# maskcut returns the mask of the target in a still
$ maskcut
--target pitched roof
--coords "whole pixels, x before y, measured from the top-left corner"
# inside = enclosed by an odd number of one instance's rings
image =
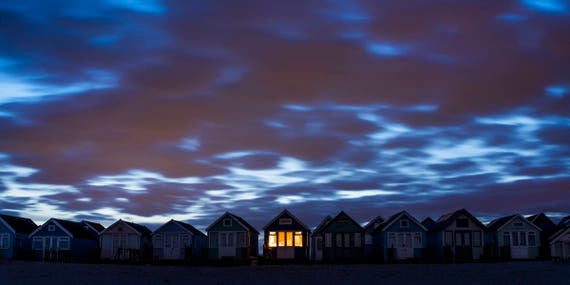
[[[373,231],[384,222],[384,221],[383,217],[379,216],[377,216],[369,222],[364,226],[364,229],[366,233],[370,233]]]
[[[203,236],[205,237],[206,235],[202,232],[196,229],[196,228],[189,224],[184,222],[175,220],[170,220],[173,222],[179,225],[189,231],[193,233],[194,235]]]
[[[468,211],[464,208],[463,208],[453,212],[442,215],[430,229],[432,231],[438,231],[446,228],[450,225],[455,221],[455,219],[461,215],[464,215],[468,217],[473,220],[476,224],[484,230],[486,230],[486,226],[483,224],[474,216]]]
[[[35,230],[36,230],[38,226],[30,219],[26,218],[12,216],[8,215],[0,214],[0,219],[1,219],[7,224],[17,233],[29,234]]]
[[[84,220],[81,221],[81,222],[88,225],[89,226],[93,229],[98,233],[99,233],[106,229],[105,228],[104,226],[98,223],[90,221]]]
[[[314,236],[322,234],[322,230],[332,219],[333,218],[329,215],[328,214],[314,230],[312,236]]]
[[[245,227],[251,232],[253,232],[257,234],[259,234],[259,232],[252,226],[248,223],[242,218],[229,212],[225,212],[225,213],[212,223],[206,230],[207,231],[208,231],[216,224],[224,218],[222,217],[228,216],[236,220]]]
[[[561,220],[560,221],[557,226],[557,228],[561,228],[570,226],[570,215],[569,215],[565,217]]]
[[[516,216],[518,215],[510,215],[504,217],[498,218],[490,222],[487,226],[487,228],[491,231],[496,231]]]
[[[131,222],[128,222],[121,219],[120,219],[114,223],[101,232],[100,235],[105,233],[115,225],[119,223],[122,223],[126,225],[143,236],[151,236],[152,232],[145,226]]]
[[[74,238],[94,239],[98,239],[98,235],[92,231],[87,229],[82,223],[65,220],[57,219],[50,219],[54,221],[66,230],[73,235]],[[46,221],[46,223],[44,225],[48,223]]]
[[[364,230],[360,224],[358,223],[347,214],[343,211],[341,211],[332,219],[325,224],[320,230],[321,232],[325,230],[329,225],[342,216],[346,216],[350,222],[351,221],[354,224],[356,225],[363,230]]]
[[[566,233],[570,233],[570,222],[569,222],[564,225],[559,223],[559,227],[560,226],[556,232],[550,236],[549,240],[550,242],[551,243],[558,239],[558,238],[562,236]]]
[[[286,209],[285,209],[282,211],[277,215],[269,222],[263,227],[264,230],[277,220],[279,218],[285,214],[286,214],[292,218],[294,220],[308,231],[309,229],[308,227],[295,216]]]
[[[430,217],[428,217],[424,219],[421,223],[421,224],[429,230],[435,223],[435,221]]]
[[[422,229],[426,231],[429,230],[425,227],[411,215],[406,211],[401,211],[391,216],[374,230],[374,232],[385,230],[392,224],[397,220],[402,217],[405,216],[412,221],[422,228]]]
[[[556,225],[550,218],[543,213],[539,213],[525,218],[540,228],[544,231],[551,231],[555,230],[557,226]]]

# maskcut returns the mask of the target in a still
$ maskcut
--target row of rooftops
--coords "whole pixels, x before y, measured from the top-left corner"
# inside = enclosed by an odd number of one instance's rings
[[[420,224],[428,231],[438,231],[447,227],[459,216],[464,215],[470,218],[477,223],[480,227],[489,231],[495,231],[514,218],[521,215],[516,214],[503,217],[496,219],[485,225],[464,208],[453,212],[443,215],[436,221],[430,218],[424,219]],[[84,220],[77,222],[53,218],[49,219],[56,222],[76,237],[93,237],[93,233],[104,233],[105,227],[98,223]],[[526,219],[543,231],[553,232],[562,228],[570,227],[570,216],[564,217],[557,225],[543,213],[538,214],[526,217]],[[1,214],[0,218],[17,233],[31,234],[39,228],[31,219]],[[382,229],[404,214],[413,219],[413,216],[405,211],[401,211],[389,217],[385,221],[380,215],[369,222],[363,228],[367,233],[371,233],[379,228]],[[213,225],[217,223],[223,218],[227,216],[231,217],[238,221],[253,232],[259,234],[259,232],[242,218],[232,213],[226,212],[206,229],[207,232]],[[131,222],[120,220],[116,222],[122,222],[144,235],[151,235],[152,231],[145,226]],[[203,235],[205,234],[191,225],[180,221],[172,220],[171,221],[197,235]],[[330,216],[326,216],[314,230],[312,234],[318,234],[334,219]],[[264,229],[268,226],[278,217],[285,213],[289,215],[306,228],[309,229],[288,211],[285,210],[272,219]],[[350,219],[352,219],[342,211],[338,215],[345,215]]]

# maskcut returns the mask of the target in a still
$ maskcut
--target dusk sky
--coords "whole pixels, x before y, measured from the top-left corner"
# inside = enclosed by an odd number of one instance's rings
[[[260,229],[285,207],[313,229],[325,215],[335,215],[342,209],[362,224],[379,215],[386,217],[405,209],[421,220],[465,207],[485,222],[500,215],[545,212],[555,218],[570,214],[570,0],[476,1],[472,0],[266,1],[182,1],[136,0],[66,1],[4,0],[0,4],[0,212],[29,218],[41,224],[51,217],[74,220],[89,219],[107,226],[119,218],[146,224],[160,224],[172,218],[187,221],[202,230],[226,211],[239,215]]]

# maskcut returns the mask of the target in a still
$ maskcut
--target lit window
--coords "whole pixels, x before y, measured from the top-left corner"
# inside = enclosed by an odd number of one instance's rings
[[[286,232],[286,246],[293,246],[293,232]]]
[[[284,247],[285,245],[285,232],[278,232],[278,238],[277,242],[279,247]]]
[[[10,245],[10,235],[6,233],[2,233],[4,234],[0,234],[0,249],[8,249]]]
[[[302,247],[303,245],[303,237],[302,232],[295,232],[295,238],[294,243],[296,247]]]
[[[276,232],[269,232],[268,243],[269,241],[269,247],[276,247],[277,245],[276,236]]]

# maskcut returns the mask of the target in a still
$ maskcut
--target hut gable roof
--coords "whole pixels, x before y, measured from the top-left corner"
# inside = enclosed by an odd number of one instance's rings
[[[294,220],[297,224],[301,225],[306,231],[310,231],[308,227],[303,223],[295,216],[292,214],[286,209],[285,209],[282,211],[269,222],[263,227],[264,230],[271,226],[274,223],[280,218],[284,216],[287,216]]]
[[[28,234],[32,233],[32,232],[38,228],[38,227],[31,219],[1,214],[0,215],[0,220],[9,228],[15,233]]]

